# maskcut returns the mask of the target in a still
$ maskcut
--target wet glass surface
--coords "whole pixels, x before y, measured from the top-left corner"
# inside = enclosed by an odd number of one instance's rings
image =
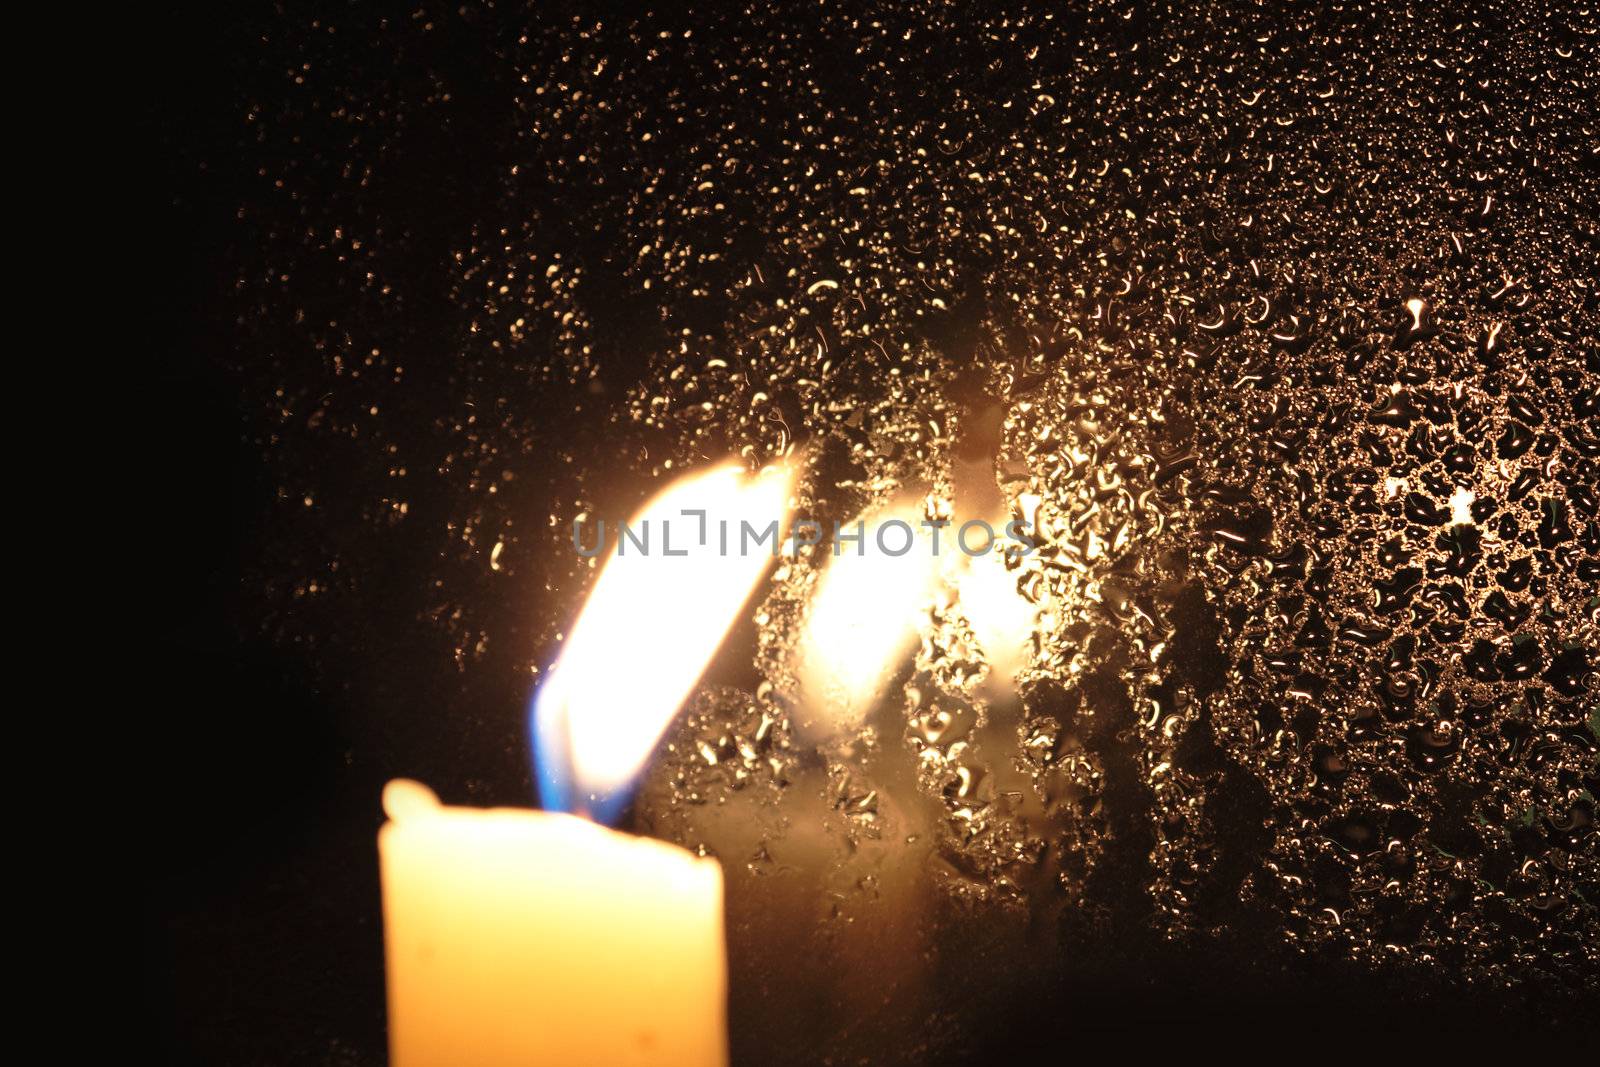
[[[568,541],[575,517],[626,514],[654,486],[706,462],[804,456],[803,510],[831,522],[912,492],[934,512],[1023,516],[1044,542],[1003,576],[1028,607],[1031,639],[1012,679],[994,669],[959,596],[941,599],[862,728],[817,738],[793,703],[796,646],[825,552],[778,567],[665,741],[629,818],[633,827],[718,854],[728,873],[736,1062],[964,1062],[1053,1029],[1204,1025],[1263,1003],[1279,1028],[1405,1027],[1441,1009],[1571,1025],[1600,994],[1600,860],[1595,829],[1600,710],[1600,216],[1597,13],[1507,3],[1473,16],[1352,2],[1294,15],[1275,5],[1021,5],[1007,14],[940,4],[810,3],[612,12],[575,5],[266,11],[206,30],[207,60],[173,59],[164,93],[178,161],[162,199],[198,237],[176,252],[199,325],[174,422],[158,431],[185,486],[177,513],[214,525],[217,500],[231,501],[228,537],[191,524],[169,550],[201,566],[206,607],[162,632],[194,671],[176,687],[167,793],[178,895],[158,918],[162,978],[191,1050],[220,1062],[381,1061],[381,944],[371,846],[381,782],[413,775],[457,802],[523,804],[533,799],[524,713],[593,575]]]

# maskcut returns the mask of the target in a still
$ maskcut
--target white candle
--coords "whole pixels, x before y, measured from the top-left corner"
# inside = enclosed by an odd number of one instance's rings
[[[663,842],[614,832],[574,816],[524,810],[447,807],[417,782],[394,781],[385,789],[384,804],[390,820],[380,831],[391,1057],[394,1067],[478,1067],[611,1064],[716,1067],[726,1063],[726,992],[722,873],[717,863]]]
[[[390,819],[380,832],[391,1058],[394,1067],[585,1067],[614,1064],[719,1067],[726,1063],[726,976],[722,873],[716,863],[665,843],[621,834],[572,815],[507,809],[478,810],[443,806],[425,786],[398,780],[385,788],[384,805]],[[786,514],[792,474],[778,467],[751,479],[731,465],[679,480],[630,521],[636,532],[653,523],[656,555],[644,551],[607,561],[552,674],[535,699],[534,736],[546,804],[592,813],[618,812],[633,780],[771,562],[771,551],[724,547],[722,523],[781,524]]]

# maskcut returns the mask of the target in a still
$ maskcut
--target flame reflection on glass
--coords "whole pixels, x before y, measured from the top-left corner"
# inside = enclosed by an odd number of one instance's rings
[[[742,522],[758,532],[785,520],[794,476],[789,466],[774,466],[750,477],[735,463],[679,479],[647,503],[628,523],[633,531],[649,529],[650,551],[637,551],[631,541],[623,553],[610,553],[552,672],[535,696],[532,727],[542,803],[549,809],[582,811],[603,822],[614,818],[626,802],[630,784],[705,669],[773,558],[770,546],[740,539]]]
[[[954,580],[961,610],[981,647],[989,670],[988,678],[991,686],[1008,687],[1028,658],[1031,640],[1037,624],[1037,609],[1018,591],[1018,575],[1007,569],[1003,552],[997,550],[986,555],[960,559],[963,566]]]
[[[922,524],[925,506],[919,501],[902,501],[858,519],[868,533],[860,544],[843,544],[822,573],[797,650],[796,660],[801,702],[808,716],[796,725],[817,736],[858,729],[882,694],[881,689],[908,653],[934,606],[953,593],[961,614],[968,622],[988,664],[987,684],[994,695],[1007,691],[1028,661],[1038,620],[1038,608],[1019,591],[1019,574],[1006,566],[1006,546],[1017,542],[998,540],[982,555],[970,555],[960,549],[955,525],[944,525],[935,551],[934,533]],[[905,554],[890,555],[872,532],[899,521],[915,532],[915,542]],[[898,552],[906,537],[898,532],[886,537],[888,549]],[[1004,515],[988,525],[997,532],[1008,528]]]
[[[802,702],[819,732],[839,732],[860,726],[879,695],[879,689],[917,635],[919,621],[928,611],[936,591],[940,559],[934,552],[921,500],[894,504],[880,512],[860,517],[866,532],[860,544],[843,544],[823,571],[798,648],[797,662]],[[874,533],[896,523],[903,523],[914,540],[903,554],[894,555],[907,540],[897,525],[890,528],[881,543]]]

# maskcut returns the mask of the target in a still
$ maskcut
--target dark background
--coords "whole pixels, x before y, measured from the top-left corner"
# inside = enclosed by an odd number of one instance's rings
[[[154,1048],[174,1064],[379,1063],[384,1059],[382,948],[375,847],[381,785],[395,775],[417,776],[457,802],[524,803],[533,795],[520,721],[527,692],[519,666],[544,654],[561,610],[541,602],[537,569],[526,568],[512,596],[441,553],[435,532],[463,509],[452,413],[472,390],[451,363],[461,328],[450,257],[478,212],[498,195],[500,115],[488,106],[510,77],[481,47],[489,16],[429,12],[443,28],[425,38],[352,7],[337,42],[308,50],[313,7],[245,4],[226,12],[205,5],[148,17],[127,44],[141,72],[131,87],[149,165],[140,168],[133,224],[150,259],[134,286],[147,294],[140,331],[153,351],[136,399],[147,513],[160,517],[148,547],[150,691],[159,695],[147,743],[154,847],[144,876],[144,1003]],[[1570,1038],[1593,1018],[1563,1002],[1549,1012],[1516,994],[1277,953],[1265,933],[1246,929],[1185,949],[1143,929],[1125,930],[1071,966],[993,1000],[964,1046],[1067,1063],[1091,1054],[1257,1047],[1283,1057],[1446,1051],[1495,1032],[1532,1044]],[[375,533],[369,489],[389,461],[367,441],[290,434],[273,415],[275,389],[288,386],[294,406],[321,387],[327,352],[306,354],[295,314],[361,321],[367,333],[406,353],[406,391],[356,384],[337,403],[383,402],[386,440],[397,442],[412,470],[406,522]],[[339,168],[341,127],[311,106],[299,141],[258,138],[243,117],[253,104],[285,94],[285,73],[308,57],[339,68],[343,102],[426,100],[384,138],[368,185],[352,194]],[[271,190],[277,170],[391,235],[381,253],[405,300],[389,305],[324,258],[278,259],[303,215]],[[517,419],[539,427],[502,450],[538,467],[550,442],[594,435],[562,387],[522,389]],[[483,604],[469,624],[436,621],[440,598],[418,576],[445,576],[454,601]],[[526,480],[516,506],[537,515],[556,497],[559,471]],[[762,1020],[735,1018],[735,1049],[756,1063]],[[301,522],[294,494],[314,480],[317,518]],[[613,398],[645,370],[609,363]],[[321,574],[337,595],[304,595],[305,575]],[[486,654],[460,657],[477,633],[495,634]]]

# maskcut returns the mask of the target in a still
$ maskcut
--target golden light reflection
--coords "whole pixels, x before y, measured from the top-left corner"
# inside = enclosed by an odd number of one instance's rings
[[[992,685],[1008,685],[1029,658],[1031,640],[1037,624],[1037,609],[1018,590],[1018,574],[1006,568],[1004,554],[998,550],[987,555],[960,559],[963,565],[954,581],[960,608],[980,645],[989,668],[989,680]]]
[[[1006,536],[1007,516],[988,522],[997,535],[991,551],[978,556],[961,551],[957,525],[942,527],[935,553],[933,532],[921,524],[925,514],[922,500],[900,502],[882,511],[859,517],[868,532],[860,547],[846,544],[827,564],[813,599],[797,657],[801,704],[820,721],[811,723],[813,732],[840,732],[859,727],[883,693],[882,688],[908,654],[936,603],[953,601],[971,628],[989,668],[988,683],[992,688],[1007,688],[1028,660],[1039,611],[1018,589],[1018,573],[1006,568],[1004,549],[1017,544]],[[915,544],[902,555],[889,555],[875,540],[871,531],[896,521],[915,531]],[[898,550],[905,539],[897,534],[888,537],[888,548]],[[985,539],[976,533],[969,544],[981,552]]]
[[[940,558],[932,551],[932,531],[922,525],[925,516],[921,500],[899,502],[881,511],[859,517],[867,532],[860,546],[845,545],[826,563],[797,652],[802,703],[831,729],[842,730],[859,726],[880,694],[880,688],[913,641],[936,593]],[[891,555],[906,541],[896,524],[881,544],[873,532],[891,523],[904,524],[914,540],[903,554]]]

